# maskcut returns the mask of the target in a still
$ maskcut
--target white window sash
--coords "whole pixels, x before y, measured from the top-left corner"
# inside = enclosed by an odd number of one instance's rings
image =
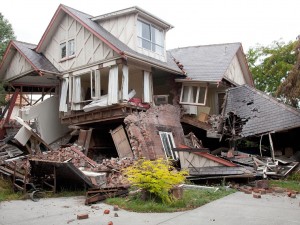
[[[181,91],[180,100],[180,104],[197,105],[206,105],[207,97],[208,87],[206,87],[198,85],[183,85]],[[201,88],[205,88],[204,101],[205,102],[199,103],[198,104],[200,94]],[[197,92],[196,99],[193,99],[193,87],[197,87]],[[186,96],[186,93],[184,93],[184,90],[187,90],[188,94],[187,101],[183,101],[183,96]],[[184,88],[187,87],[188,87],[188,89]]]
[[[173,158],[171,159],[176,159],[178,158],[178,154],[174,153],[172,149],[174,146],[174,148],[176,147],[175,144],[173,136],[171,132],[167,132],[159,131],[159,136],[160,134],[161,141],[165,154],[166,158],[171,157]],[[163,140],[165,136],[166,140],[167,143],[166,142],[165,144]],[[169,149],[166,149],[166,147],[169,147]],[[166,143],[168,146],[165,146]],[[169,151],[171,152],[168,152]],[[171,155],[168,155],[169,154]]]

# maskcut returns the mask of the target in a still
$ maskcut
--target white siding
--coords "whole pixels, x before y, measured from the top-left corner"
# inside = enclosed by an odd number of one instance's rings
[[[33,70],[32,66],[28,63],[26,59],[18,52],[16,52],[11,61],[7,69],[4,77],[3,80],[12,79],[10,78],[16,77],[20,75],[25,74],[30,71]]]
[[[105,44],[98,38],[91,33],[86,29],[79,23],[71,17],[67,15],[65,15],[57,29],[54,33],[52,38],[50,42],[45,50],[44,55],[49,59],[52,64],[62,72],[71,69],[77,68],[84,65],[91,64],[95,62],[114,57],[114,53],[112,49]],[[71,39],[75,39],[75,57],[71,59],[61,61],[61,53],[60,44]]]
[[[242,71],[240,64],[236,55],[235,55],[232,61],[225,74],[225,78],[226,77],[231,80],[238,84],[242,85],[247,83],[246,82]]]
[[[100,21],[99,24],[108,31],[116,37],[121,41],[134,50],[136,50],[137,42],[137,31],[136,26],[137,18],[136,14],[131,14],[125,16],[113,18],[104,21]]]

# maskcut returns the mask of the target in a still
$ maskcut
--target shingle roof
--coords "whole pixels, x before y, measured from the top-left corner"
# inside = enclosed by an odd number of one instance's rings
[[[37,69],[42,71],[46,71],[55,73],[59,73],[59,72],[47,58],[42,54],[35,52],[36,45],[33,44],[16,41],[13,41],[14,44],[25,56],[36,68]]]
[[[240,135],[245,137],[260,134],[276,131],[276,132],[294,128],[300,127],[300,112],[295,109],[277,101],[276,99],[258,90],[247,85],[237,87],[228,89],[227,92],[227,100],[225,108],[225,117],[230,112],[232,112],[247,122],[243,126],[242,131]]]
[[[184,66],[183,69],[187,72],[187,76],[193,80],[208,81],[220,81],[223,77],[233,58],[237,52],[241,45],[240,43],[229,43],[227,44],[222,44],[199,46],[195,46],[180,48],[169,50],[170,54]]]
[[[121,51],[126,55],[126,53],[127,53],[141,59],[160,66],[169,68],[178,72],[181,73],[181,71],[177,66],[174,61],[170,59],[169,55],[167,53],[167,62],[165,62],[146,56],[135,51],[118,39],[97,23],[92,20],[93,17],[90,15],[79,11],[70,7],[63,5],[64,8],[80,20],[87,26],[99,35],[105,39],[115,47]]]

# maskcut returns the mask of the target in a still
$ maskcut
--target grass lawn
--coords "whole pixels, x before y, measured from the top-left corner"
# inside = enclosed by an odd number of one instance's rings
[[[192,190],[186,189],[184,191],[182,200],[178,200],[169,204],[164,204],[160,202],[153,200],[149,200],[145,201],[141,200],[140,195],[134,196],[130,196],[123,198],[119,197],[106,199],[105,203],[113,205],[117,205],[121,208],[125,209],[129,211],[140,212],[170,212],[181,211],[196,208],[213,201],[233,193],[235,192],[234,190],[221,188],[215,192],[211,190],[203,189]]]
[[[0,203],[1,201],[16,200],[22,200],[30,198],[28,194],[24,194],[21,192],[14,192],[13,189],[12,183],[8,180],[0,177]],[[45,198],[64,197],[80,196],[84,196],[86,192],[82,191],[75,191],[63,190],[57,193],[47,192],[43,192],[41,193],[41,197]]]
[[[270,183],[271,187],[279,187],[288,189],[300,192],[300,172],[296,172],[287,177],[287,179],[283,180],[270,180]]]

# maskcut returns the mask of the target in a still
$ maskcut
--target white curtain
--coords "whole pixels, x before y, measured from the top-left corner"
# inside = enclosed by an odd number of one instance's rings
[[[64,78],[62,82],[61,90],[60,103],[59,107],[59,111],[63,112],[67,112],[68,111],[67,104],[67,98],[68,88],[69,80],[68,78]]]
[[[128,67],[127,65],[123,65],[122,70],[122,100],[128,100],[128,81],[129,83],[128,78],[129,80],[128,75]]]
[[[152,84],[152,76],[150,72],[146,71],[144,71],[144,102],[150,103],[151,101],[152,103],[152,92],[153,94],[152,87],[153,89]]]
[[[81,77],[79,76],[74,76],[73,81],[73,99],[72,110],[80,110],[81,108],[79,103],[81,100]]]
[[[111,67],[109,73],[108,91],[108,105],[110,105],[118,103],[118,66],[116,65],[112,66]]]

